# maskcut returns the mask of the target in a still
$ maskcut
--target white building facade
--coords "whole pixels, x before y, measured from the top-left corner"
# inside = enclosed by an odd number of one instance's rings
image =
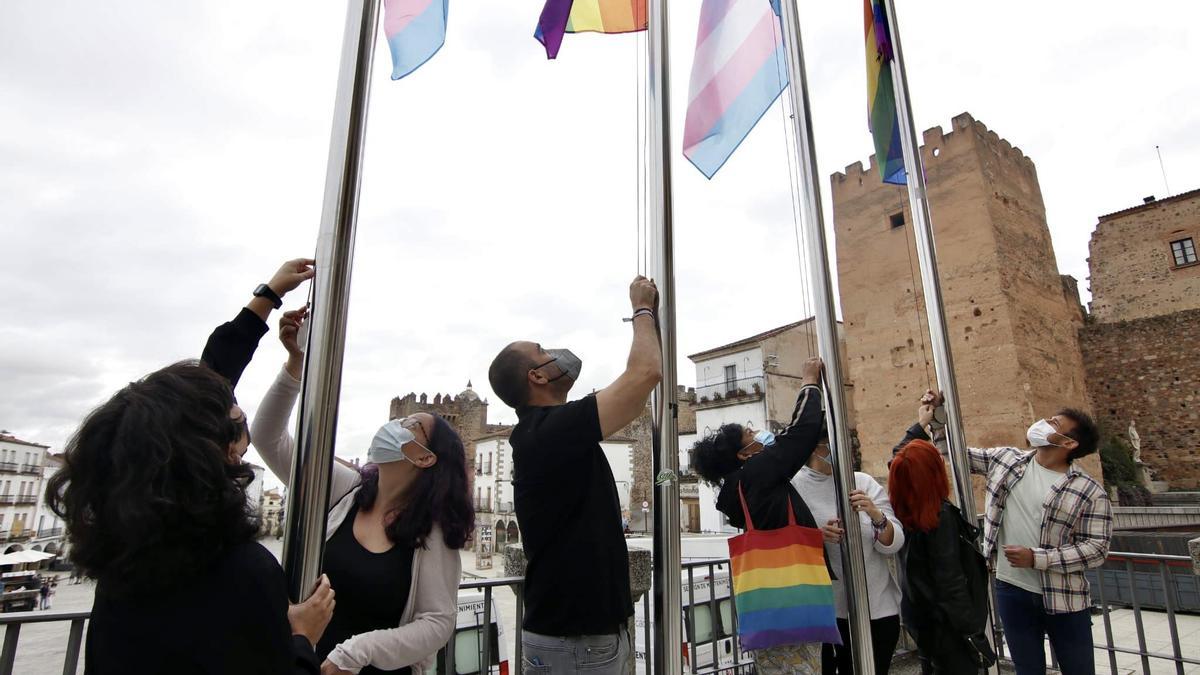
[[[43,494],[43,473],[45,469],[48,446],[19,439],[4,432],[0,432],[0,545],[4,553],[29,548],[37,533],[37,519]]]
[[[509,442],[510,427],[475,438],[475,473],[472,499],[476,514],[476,543],[488,541],[487,537],[478,536],[482,527],[490,528],[493,551],[498,552],[510,543],[519,543],[521,539],[519,525],[513,504],[513,475],[512,448]],[[630,509],[630,492],[633,485],[633,438],[615,437],[601,442],[601,447],[613,473],[623,514],[627,516]]]

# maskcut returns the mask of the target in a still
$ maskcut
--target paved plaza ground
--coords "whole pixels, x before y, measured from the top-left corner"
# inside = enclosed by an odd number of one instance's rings
[[[29,624],[22,627],[13,674],[18,675],[58,675],[62,673],[69,628],[67,621],[43,624]],[[89,581],[74,586],[66,581],[68,575],[62,574],[51,612],[90,610],[95,585]],[[1144,631],[1149,651],[1169,654],[1173,650],[1166,613],[1145,611],[1143,615]],[[1177,615],[1181,651],[1185,657],[1200,660],[1200,616]],[[512,659],[515,646],[512,641],[515,634],[515,596],[506,587],[495,591],[497,606],[502,618],[507,654]],[[1138,641],[1133,611],[1125,609],[1115,609],[1110,614],[1114,641],[1117,645],[1136,648]],[[496,567],[490,570],[476,570],[475,555],[463,553],[463,569],[467,574],[482,577],[500,577],[503,573],[501,556],[495,557]],[[1143,670],[1138,655],[1117,654],[1118,675],[1141,674]],[[1176,672],[1174,664],[1167,660],[1151,659],[1149,673],[1156,675]],[[892,672],[901,675],[915,674],[920,671],[910,659],[897,663]],[[1106,640],[1102,618],[1096,615],[1093,628],[1096,644],[1104,644]],[[1107,652],[1097,651],[1097,673],[1111,673]],[[282,545],[277,540],[263,540],[264,544],[278,556]],[[1185,665],[1183,672],[1189,675],[1200,675],[1200,666]],[[81,659],[79,673],[83,671]]]

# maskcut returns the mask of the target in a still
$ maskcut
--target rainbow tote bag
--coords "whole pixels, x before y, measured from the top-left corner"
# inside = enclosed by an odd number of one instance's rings
[[[786,644],[809,643],[842,643],[836,620],[832,583],[825,560],[822,532],[817,529],[798,525],[789,499],[788,525],[779,529],[761,530],[754,528],[740,482],[738,492],[746,523],[746,532],[728,539],[739,639],[743,650],[762,649]]]

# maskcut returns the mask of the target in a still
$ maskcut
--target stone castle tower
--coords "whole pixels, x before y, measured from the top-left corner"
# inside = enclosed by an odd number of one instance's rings
[[[466,388],[456,397],[449,394],[436,394],[431,401],[425,392],[420,394],[410,393],[403,397],[396,397],[391,400],[388,420],[398,419],[420,412],[435,414],[445,418],[458,433],[464,444],[469,479],[474,477],[475,438],[491,430],[487,422],[487,401],[480,399],[469,381]]]
[[[939,127],[924,131],[921,152],[925,166],[944,300],[967,440],[972,446],[1025,445],[1024,429],[1063,406],[1090,408],[1077,331],[1084,319],[1074,280],[1058,273],[1034,162],[966,112],[955,117],[949,134]],[[928,340],[926,315],[905,186],[882,184],[873,156],[866,169],[858,162],[831,176],[838,266],[846,342],[865,472],[884,476],[892,446],[915,420],[920,393],[936,383]],[[1082,467],[1098,479],[1102,474],[1095,456],[1085,459]]]

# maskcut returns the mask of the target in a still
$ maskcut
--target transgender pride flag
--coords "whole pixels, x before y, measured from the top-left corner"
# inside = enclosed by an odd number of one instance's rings
[[[392,56],[393,65],[392,80],[401,79],[421,66],[439,50],[445,41],[448,0],[384,0],[384,30]]]
[[[779,14],[778,0],[703,0],[700,17],[695,58],[693,62],[683,140],[685,156],[708,178],[712,178],[766,112],[788,83]]]

